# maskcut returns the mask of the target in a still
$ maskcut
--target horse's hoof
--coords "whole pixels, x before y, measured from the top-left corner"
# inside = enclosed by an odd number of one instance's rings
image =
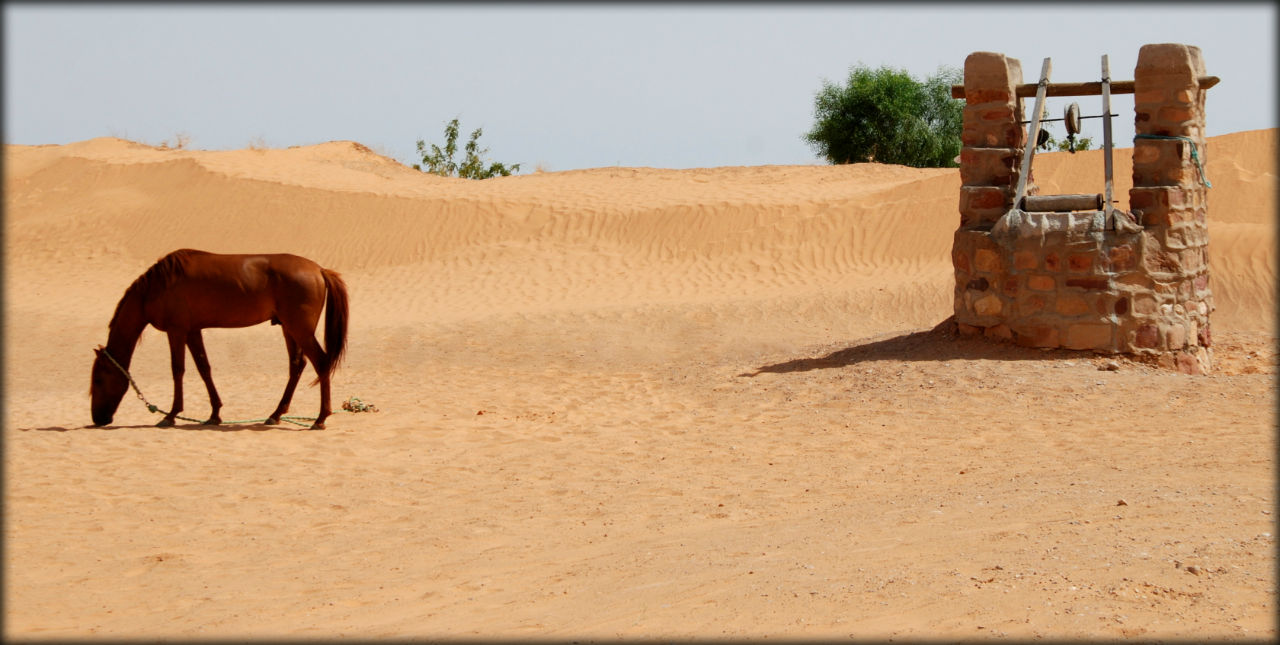
[[[264,422],[265,425],[277,425],[280,423],[280,419],[277,417],[268,417]]]
[[[203,425],[216,426],[221,424],[221,419],[216,417],[207,420],[203,422]]]
[[[325,424],[321,422],[316,422],[309,428],[312,430],[321,430],[326,429]]]
[[[156,427],[173,427],[175,424],[175,420],[172,418],[164,418],[156,424]]]

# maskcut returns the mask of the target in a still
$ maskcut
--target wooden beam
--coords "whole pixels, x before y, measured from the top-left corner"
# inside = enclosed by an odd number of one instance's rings
[[[1065,194],[1061,195],[1025,195],[1021,209],[1025,212],[1057,212],[1080,211],[1094,211],[1103,209],[1104,196],[1100,194]]]
[[[1102,82],[1068,83],[1052,83],[1047,86],[1046,97],[1076,96],[1097,96],[1102,94]],[[1134,94],[1134,81],[1129,81],[1113,81],[1110,85],[1110,94]],[[1028,83],[1016,86],[1016,97],[1036,97],[1038,84]],[[1199,78],[1199,88],[1205,91],[1217,84],[1221,80],[1215,76],[1204,76]],[[965,99],[965,90],[963,85],[953,85],[951,89],[951,98],[960,99]]]
[[[1018,178],[1013,205],[1014,210],[1023,208],[1022,201],[1026,194],[1032,161],[1037,145],[1041,125],[1040,121],[1047,92],[1051,70],[1051,59],[1047,57],[1043,60],[1039,83],[1035,85],[1037,89],[1032,121],[1028,131],[1028,138],[1023,150],[1023,156],[1020,173]]]
[[[1101,207],[1104,213],[1104,218],[1112,211],[1113,195],[1113,143],[1111,113],[1111,90],[1109,60],[1109,56],[1104,53],[1101,57],[1102,89],[1104,151],[1104,172],[1105,184],[1104,203]]]

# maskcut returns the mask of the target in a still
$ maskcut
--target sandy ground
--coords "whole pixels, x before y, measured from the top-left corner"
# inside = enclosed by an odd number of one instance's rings
[[[1213,137],[1208,157],[1216,373],[1191,377],[1121,360],[1118,371],[1100,370],[1107,357],[998,345],[952,336],[950,242],[958,217],[959,172],[874,165],[667,170],[617,167],[473,181],[428,177],[346,141],[280,150],[163,150],[112,138],[58,146],[5,146],[4,632],[7,638],[710,638],[1275,638],[1276,130]],[[337,412],[323,432],[255,424],[153,428],[159,417],[129,394],[111,426],[89,429],[89,366],[122,290],[162,254],[184,246],[219,252],[293,252],[344,274],[353,297],[348,361],[335,377],[334,397],[376,404],[378,412]],[[267,326],[204,333],[226,420],[264,418],[284,387],[286,355],[278,328]],[[1037,155],[1036,179],[1045,191],[1098,192],[1101,153]],[[145,332],[131,370],[147,398],[167,407],[171,388],[163,335]],[[187,414],[208,414],[205,392],[188,360]],[[291,413],[314,416],[319,395],[306,376]],[[1117,195],[1127,196],[1130,150],[1117,151]]]

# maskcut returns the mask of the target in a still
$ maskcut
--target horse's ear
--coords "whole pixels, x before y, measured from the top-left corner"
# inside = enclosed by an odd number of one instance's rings
[[[101,344],[93,350],[95,355],[101,355],[102,352],[104,348]]]

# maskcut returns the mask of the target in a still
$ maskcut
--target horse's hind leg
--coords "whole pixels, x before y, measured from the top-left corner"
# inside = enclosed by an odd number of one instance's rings
[[[306,360],[299,346],[290,336],[286,329],[284,335],[289,361],[289,378],[282,398],[276,409],[265,422],[271,425],[280,423],[281,417],[287,412],[301,374],[306,364]]]
[[[221,401],[213,382],[211,374],[211,369],[203,343],[201,330],[196,329],[189,333],[187,339],[187,345],[190,350],[198,372],[205,384],[209,395],[211,410],[211,415],[204,425],[217,425],[221,423],[220,415]]]
[[[307,334],[297,341],[304,355],[309,359],[317,373],[321,391],[321,400],[319,413],[311,429],[325,429],[324,421],[331,414],[330,399],[330,368],[328,356],[313,335]]]

